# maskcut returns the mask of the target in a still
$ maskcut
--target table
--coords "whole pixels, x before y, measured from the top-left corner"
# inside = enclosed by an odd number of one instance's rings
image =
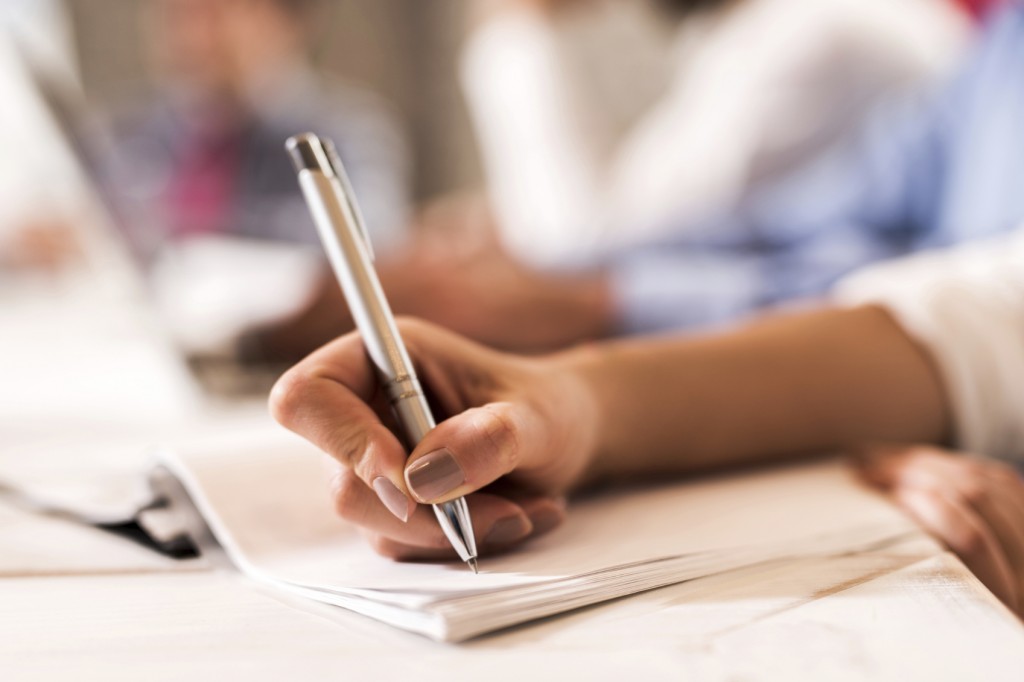
[[[0,560],[0,677],[6,680],[74,679],[219,680],[327,679],[508,680],[578,679],[621,680],[636,674],[646,679],[743,680],[747,679],[1018,680],[1024,670],[1024,627],[952,556],[923,536],[883,551],[840,557],[777,562],[668,587],[456,645],[438,644],[338,609],[294,599],[254,583],[208,559],[176,564],[93,530],[29,517],[0,505],[0,539],[5,549]],[[68,550],[37,553],[9,541],[32,536],[32,531],[51,537],[62,532]]]
[[[894,547],[842,557],[793,560],[756,566],[648,592],[456,645],[438,644],[334,608],[293,599],[248,581],[213,555],[178,563],[95,529],[26,512],[0,499],[0,680],[124,679],[128,680],[317,679],[429,680],[664,679],[739,680],[771,679],[854,680],[1024,680],[1024,627],[950,554],[922,534]],[[171,433],[197,421],[186,409],[161,422],[165,407],[150,404],[128,424],[75,412],[73,396],[63,395],[54,418],[29,410],[0,385],[0,401],[23,408],[27,416],[0,418],[0,474],[17,470],[29,482],[71,472],[76,481],[91,475],[128,478],[142,465],[137,446],[156,433]],[[123,353],[100,334],[92,338],[93,350]],[[40,352],[37,365],[55,373],[74,367],[54,368],[54,359]],[[13,350],[0,334],[0,355],[11,359]],[[90,344],[88,333],[79,331],[77,344]],[[14,319],[0,312],[0,330]],[[18,365],[23,377],[32,375],[31,367]],[[28,316],[38,320],[45,306]]]

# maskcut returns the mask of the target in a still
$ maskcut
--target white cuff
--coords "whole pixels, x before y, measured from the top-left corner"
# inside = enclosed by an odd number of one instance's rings
[[[958,447],[985,455],[1024,460],[1024,231],[1011,236],[946,251],[938,251],[868,268],[840,282],[833,295],[841,305],[881,305],[892,314],[902,327],[931,353],[942,376],[955,421],[955,434]]]

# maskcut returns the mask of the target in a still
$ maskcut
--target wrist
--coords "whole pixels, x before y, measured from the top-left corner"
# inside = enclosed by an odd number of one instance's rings
[[[591,343],[582,345],[550,357],[548,361],[553,365],[552,374],[562,377],[562,381],[571,388],[566,394],[571,400],[559,400],[560,405],[572,405],[574,412],[568,420],[564,414],[559,414],[559,420],[573,431],[572,442],[581,458],[581,465],[572,486],[577,488],[587,486],[610,476],[620,469],[621,457],[612,444],[615,427],[614,392],[607,389],[607,382],[602,379],[601,369],[606,362],[608,347],[604,344]]]

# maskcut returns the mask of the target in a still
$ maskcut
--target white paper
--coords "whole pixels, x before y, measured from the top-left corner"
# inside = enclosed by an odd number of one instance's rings
[[[480,576],[469,572],[462,563],[430,564],[397,563],[373,554],[357,531],[335,515],[329,493],[327,457],[297,437],[276,429],[165,456],[167,465],[181,478],[206,521],[234,561],[247,573],[329,603],[334,603],[437,638],[458,639],[503,626],[655,587],[785,556],[847,551],[901,536],[914,529],[905,518],[881,498],[861,486],[842,462],[831,461],[596,494],[573,503],[566,525],[508,555],[480,560]]]

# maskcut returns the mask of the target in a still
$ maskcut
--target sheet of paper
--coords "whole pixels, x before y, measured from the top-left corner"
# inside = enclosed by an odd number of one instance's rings
[[[577,501],[571,507],[566,525],[513,553],[481,561],[481,575],[475,576],[459,564],[402,564],[376,556],[355,529],[335,516],[329,493],[329,460],[312,446],[282,430],[269,430],[242,438],[229,438],[171,457],[169,463],[186,484],[208,522],[234,558],[259,574],[308,586],[402,592],[434,598],[503,589],[583,575],[614,567],[671,557],[782,546],[867,528],[880,528],[893,535],[910,529],[909,522],[882,499],[858,485],[842,463],[828,462],[612,492]]]
[[[20,576],[31,577],[62,575],[123,574],[129,572],[145,573],[175,571],[194,571],[207,566],[204,560],[176,561],[126,539],[86,525],[32,513],[12,505],[0,493],[0,577]]]

